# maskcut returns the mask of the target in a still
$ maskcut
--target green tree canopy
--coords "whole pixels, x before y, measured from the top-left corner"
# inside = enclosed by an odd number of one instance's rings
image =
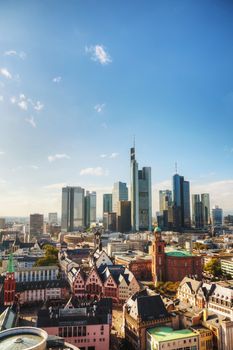
[[[215,277],[218,277],[222,275],[221,265],[220,261],[216,258],[214,258],[205,264],[204,269],[207,273],[211,274]]]

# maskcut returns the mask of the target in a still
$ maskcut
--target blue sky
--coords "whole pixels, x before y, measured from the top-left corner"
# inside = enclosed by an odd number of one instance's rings
[[[174,170],[174,162],[178,161],[178,172],[191,182],[191,192],[210,192],[212,205],[219,204],[227,213],[233,209],[233,143],[232,139],[233,121],[232,117],[233,103],[233,1],[162,0],[158,1],[107,1],[49,0],[22,1],[0,0],[0,109],[1,127],[0,150],[0,215],[28,215],[32,212],[60,211],[62,185],[79,185],[90,190],[98,190],[98,214],[101,214],[101,198],[103,193],[111,191],[113,182],[119,180],[129,182],[129,150],[135,134],[137,156],[140,166],[151,166],[153,181],[153,209],[157,210],[158,190],[169,187]]]

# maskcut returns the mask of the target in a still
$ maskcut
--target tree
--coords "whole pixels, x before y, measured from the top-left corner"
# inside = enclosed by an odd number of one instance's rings
[[[45,245],[43,248],[44,251],[45,249],[45,257],[41,258],[36,261],[35,266],[47,266],[54,265],[58,264],[58,249],[50,245]]]
[[[204,265],[204,271],[205,271],[210,274],[214,276],[214,277],[218,277],[222,275],[221,265],[220,261],[216,258],[212,259]]]

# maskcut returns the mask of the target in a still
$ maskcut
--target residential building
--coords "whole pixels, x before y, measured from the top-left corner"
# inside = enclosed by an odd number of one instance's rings
[[[122,200],[117,203],[118,204],[117,209],[117,231],[123,233],[131,231],[131,202],[129,201],[124,201]]]
[[[84,227],[84,189],[80,187],[67,187],[69,186],[62,188],[62,204],[61,227],[62,231],[70,232],[75,231],[79,229]]]
[[[92,192],[86,191],[85,200],[85,227],[89,228],[91,225],[96,223],[96,192]]]
[[[116,213],[118,208],[118,202],[121,201],[128,201],[128,188],[126,183],[121,182],[118,182],[114,183],[112,194],[112,211]]]
[[[233,260],[220,259],[221,267],[221,271],[222,269],[223,273],[229,276],[233,279]]]
[[[145,289],[137,293],[136,293],[129,298],[123,308],[124,316],[125,339],[128,344],[130,348],[137,350],[147,350],[147,329],[152,328],[156,326],[172,326],[172,317],[168,312],[166,308],[160,295],[154,293],[148,289]]]
[[[30,214],[30,237],[37,237],[42,235],[44,231],[44,216],[41,214]]]
[[[184,177],[177,174],[176,173],[173,177],[173,195],[174,217],[174,224],[175,228],[179,230],[183,228],[189,228],[191,223],[190,216],[190,189],[189,182],[185,180],[184,181]]]
[[[223,212],[221,208],[218,207],[220,206],[215,206],[212,210],[212,225],[215,226],[222,226],[223,218]]]
[[[131,186],[131,222],[133,231],[146,230],[151,230],[152,222],[152,209],[151,186],[151,167],[143,167],[142,170],[138,170],[138,164],[136,160],[135,153],[135,147],[130,149]]]
[[[107,213],[112,212],[112,194],[103,194],[103,213]]]

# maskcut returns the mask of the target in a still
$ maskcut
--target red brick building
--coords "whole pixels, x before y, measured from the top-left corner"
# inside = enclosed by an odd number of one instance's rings
[[[155,237],[152,248],[152,277],[155,282],[162,281],[171,281],[173,282],[180,281],[186,276],[191,275],[195,276],[196,274],[197,278],[201,278],[203,265],[201,256],[196,256],[189,253],[185,251],[178,251],[165,252],[165,243],[161,237],[161,232],[160,228],[156,228],[154,232],[155,233]]]

